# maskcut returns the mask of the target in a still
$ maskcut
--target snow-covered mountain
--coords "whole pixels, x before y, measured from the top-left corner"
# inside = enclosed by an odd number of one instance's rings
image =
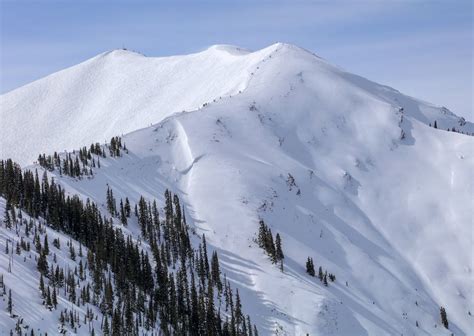
[[[0,109],[1,157],[12,157],[24,164],[32,162],[40,151],[60,151],[84,145],[94,141],[104,142],[113,136],[127,133],[160,121],[176,112],[194,110],[211,101],[234,95],[245,88],[252,77],[251,73],[258,65],[274,48],[268,48],[255,53],[248,53],[238,48],[227,46],[215,46],[197,54],[160,58],[150,58],[134,52],[119,50],[104,53],[78,65],[59,72],[1,96]],[[16,142],[18,138],[24,139],[21,143]],[[42,133],[47,129],[47,134]]]
[[[59,174],[57,169],[48,173],[70,193],[89,198],[100,204],[104,204],[108,185],[119,199],[128,197],[134,205],[141,196],[162,201],[161,195],[168,188],[181,197],[188,222],[200,234],[205,233],[209,246],[218,251],[227,277],[240,292],[246,309],[264,335],[473,335],[474,317],[472,260],[473,232],[474,125],[446,109],[406,96],[395,90],[338,69],[316,55],[295,46],[279,43],[256,52],[248,52],[232,46],[215,46],[197,54],[163,58],[151,58],[123,50],[107,53],[0,96],[0,160],[10,157],[22,164],[31,164],[42,152],[69,151],[127,133],[122,138],[129,152],[121,157],[104,159],[91,178],[78,179]],[[282,272],[256,244],[260,219],[281,236],[285,255]],[[310,256],[316,266],[336,275],[336,280],[327,286],[305,272],[305,263]],[[440,306],[447,308],[449,331],[440,324]],[[0,325],[8,326],[8,315],[1,315]],[[6,259],[1,259],[1,272],[6,274]]]

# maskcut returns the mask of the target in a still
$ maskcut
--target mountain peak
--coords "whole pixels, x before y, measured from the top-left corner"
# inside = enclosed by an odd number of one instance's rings
[[[116,48],[118,49],[113,49],[102,53],[97,56],[101,56],[103,57],[107,56],[123,56],[127,55],[134,56],[146,56],[142,54],[142,53],[124,48]]]
[[[425,124],[436,121],[438,126],[473,133],[472,123],[457,122],[457,117],[425,104],[362,78],[339,70],[307,50],[289,43],[277,42],[265,48],[252,52],[240,47],[224,44],[214,45],[197,54],[163,57],[146,57],[138,52],[125,49],[117,49],[105,52],[89,60],[46,77],[0,96],[0,133],[5,135],[0,146],[1,156],[14,158],[21,163],[31,163],[42,151],[74,148],[90,141],[101,141],[114,135],[131,132],[157,122],[177,112],[197,110],[201,107],[248,90],[252,86],[251,93],[269,97],[309,92],[318,97],[318,104],[328,111],[346,98],[352,102],[353,96],[368,95],[393,106],[403,107]],[[43,126],[57,137],[44,138],[40,130]],[[20,134],[24,140],[20,145],[13,139]],[[294,100],[298,104],[308,99]],[[58,123],[49,121],[61,121],[62,125]],[[292,89],[287,93],[289,85]],[[105,129],[100,125],[108,125]]]
[[[337,68],[304,49],[288,43],[279,42],[253,52],[229,45],[214,45],[196,54],[165,57],[145,57],[133,51],[116,49],[0,96],[0,159],[10,158],[28,165],[45,152],[38,161],[47,172],[70,195],[76,194],[99,205],[102,211],[114,217],[115,210],[104,205],[109,188],[118,199],[140,204],[143,196],[151,201],[169,189],[181,197],[183,218],[194,234],[188,238],[194,243],[201,233],[224,261],[222,273],[238,287],[253,322],[262,327],[260,334],[269,336],[274,330],[283,335],[372,335],[417,334],[444,335],[446,330],[439,327],[439,306],[447,307],[451,332],[462,336],[470,331],[472,303],[465,299],[472,294],[470,246],[471,194],[467,184],[473,172],[473,138],[458,133],[474,133],[474,125],[444,109],[435,107]],[[20,269],[28,262],[36,273],[36,259],[2,252],[0,260],[8,284],[25,280]],[[279,234],[285,260],[276,266],[255,240],[261,222],[269,226],[260,232]],[[148,237],[134,215],[122,222],[116,217],[112,221],[139,242]],[[7,242],[18,243],[18,233],[1,225],[0,249],[5,250]],[[113,138],[114,146],[95,144],[92,162],[81,152],[71,150]],[[32,311],[29,299],[14,304],[14,312],[25,315]],[[313,276],[318,267],[334,277],[326,286]],[[315,259],[312,276],[304,271],[304,262]],[[118,134],[128,150],[114,151]],[[12,259],[18,258],[13,273],[5,270]],[[51,197],[30,196],[37,200],[54,199],[59,193],[53,192]],[[6,201],[0,198],[0,216],[6,212]],[[34,328],[40,323],[56,329],[56,323],[36,321]],[[39,297],[32,303],[47,308]],[[36,283],[28,293],[38,294]],[[54,211],[51,218],[68,211]],[[13,190],[31,190],[23,185]],[[223,300],[215,300],[217,311]],[[149,243],[139,245],[148,250]]]
[[[234,55],[245,55],[249,53],[250,53],[250,51],[244,48],[239,47],[237,46],[225,44],[217,44],[209,46],[206,50],[207,51],[212,51],[225,52]]]
[[[309,54],[313,56],[318,56],[308,50],[293,44],[282,42],[277,42],[265,47],[252,51],[248,49],[233,45],[225,44],[218,44],[212,45],[205,49],[206,52],[212,51],[223,52],[233,55],[239,56],[254,53],[268,52],[283,51],[301,53],[305,54]]]

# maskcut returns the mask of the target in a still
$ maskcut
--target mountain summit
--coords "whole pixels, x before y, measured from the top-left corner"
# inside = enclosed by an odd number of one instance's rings
[[[337,88],[351,88],[351,94],[358,92],[395,106],[408,105],[408,111],[427,124],[437,119],[440,128],[453,127],[473,132],[472,124],[460,126],[456,117],[449,112],[404,96],[396,91],[342,71],[303,49],[289,44],[277,43],[256,52],[249,52],[237,47],[225,45],[216,45],[196,54],[155,58],[124,50],[116,50],[103,53],[80,64],[56,73],[0,96],[0,133],[4,135],[0,140],[1,157],[11,157],[22,163],[28,163],[36,159],[39,152],[50,151],[60,151],[80,146],[91,141],[101,142],[117,134],[124,134],[156,123],[177,112],[198,110],[205,104],[236,95],[248,89],[252,82],[260,83],[261,87],[253,88],[262,94],[269,93],[277,86],[288,86],[295,82],[294,77],[299,73],[311,82],[322,103],[331,105],[342,100],[339,95],[350,93]],[[42,132],[48,128],[47,136]],[[15,142],[18,138],[22,139],[21,143]]]

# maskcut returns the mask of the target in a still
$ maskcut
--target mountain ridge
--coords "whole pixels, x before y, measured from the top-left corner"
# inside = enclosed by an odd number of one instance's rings
[[[197,110],[204,104],[244,91],[260,67],[273,61],[270,57],[286,57],[285,62],[280,62],[282,67],[300,62],[315,65],[320,64],[319,71],[329,71],[348,83],[353,83],[354,88],[373,94],[393,105],[410,104],[420,120],[428,124],[437,119],[440,128],[457,128],[473,134],[474,128],[470,122],[462,127],[449,110],[425,104],[403,95],[398,95],[397,91],[366,80],[335,67],[310,52],[295,46],[283,43],[277,43],[256,52],[236,55],[220,50],[221,45],[212,46],[205,51],[185,56],[147,57],[131,51],[117,50],[100,54],[78,65],[61,71],[0,96],[0,117],[3,121],[0,130],[5,136],[1,145],[3,157],[11,157],[24,164],[33,161],[38,153],[50,150],[59,151],[79,146],[92,140],[101,142],[116,134],[127,133],[160,121],[169,115],[184,110]],[[36,130],[48,126],[53,140],[42,139],[42,143],[31,139],[38,139],[40,135]],[[7,140],[15,137],[19,133],[26,143],[12,151],[8,150],[15,145]],[[274,68],[274,73],[263,79],[262,85],[268,84],[279,70]],[[111,120],[116,123],[105,129],[97,124],[105,124]],[[48,120],[62,121],[64,125],[53,123],[46,125]],[[417,111],[420,104],[427,111]],[[440,110],[450,118],[439,116]],[[393,100],[401,97],[403,102]]]

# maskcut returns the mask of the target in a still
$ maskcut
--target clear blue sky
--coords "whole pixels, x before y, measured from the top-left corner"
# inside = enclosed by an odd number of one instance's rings
[[[277,41],[292,43],[310,50],[349,71],[395,88],[403,92],[449,108],[458,114],[473,119],[473,6],[471,0],[409,1],[255,1],[134,1],[82,0],[44,1],[1,0],[1,26],[0,93],[8,91],[61,69],[75,64],[106,50],[123,47],[139,51],[150,56],[159,56],[188,53],[201,50],[212,44],[232,44],[255,50]]]

